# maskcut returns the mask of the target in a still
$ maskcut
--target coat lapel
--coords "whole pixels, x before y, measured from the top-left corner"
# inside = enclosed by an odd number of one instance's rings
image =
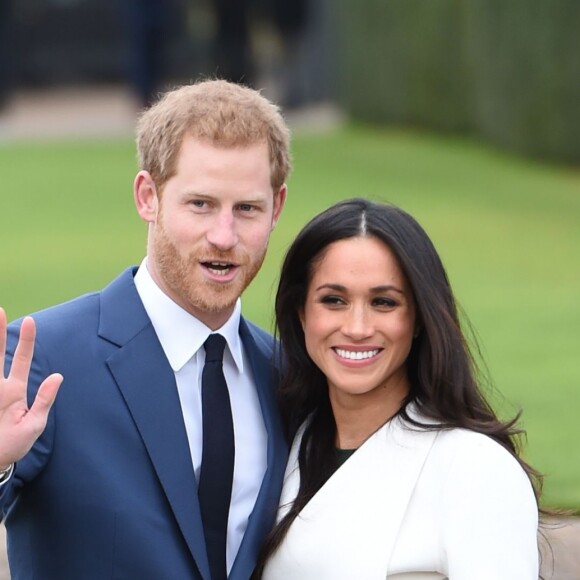
[[[324,577],[339,579],[362,578],[383,578],[387,577],[390,558],[408,505],[425,461],[437,436],[436,432],[411,430],[397,417],[378,431],[345,462],[304,508],[291,527],[286,543],[290,547],[295,546],[295,552],[284,557],[301,560],[308,574],[301,576],[302,580],[312,580]],[[292,452],[281,504],[291,501],[299,488],[299,474],[296,465],[292,463],[297,451],[296,446]],[[357,558],[352,557],[353,544],[357,546]],[[323,562],[324,569],[316,570],[316,562]],[[322,551],[324,558],[319,558]]]
[[[203,578],[210,578],[195,478],[188,442],[174,376],[153,328],[135,289],[132,272],[126,272],[102,292],[100,334],[105,339],[118,345],[119,349],[106,361],[140,434],[175,517]]]

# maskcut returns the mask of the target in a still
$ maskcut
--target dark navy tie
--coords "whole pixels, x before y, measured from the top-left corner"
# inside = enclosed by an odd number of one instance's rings
[[[226,342],[223,336],[216,334],[211,334],[204,344],[206,356],[202,376],[202,405],[203,445],[201,469],[198,493],[212,580],[225,580],[227,576],[226,551],[228,518],[232,489],[234,462],[234,433],[230,401],[227,386],[223,372],[223,355]]]

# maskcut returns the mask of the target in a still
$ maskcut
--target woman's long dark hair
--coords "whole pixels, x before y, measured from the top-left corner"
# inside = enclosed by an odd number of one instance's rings
[[[284,368],[279,392],[282,413],[290,435],[311,415],[299,449],[300,488],[292,507],[266,540],[262,563],[277,549],[294,519],[335,470],[336,426],[329,400],[326,377],[308,356],[299,315],[304,306],[309,283],[316,267],[331,244],[340,240],[364,236],[380,239],[395,255],[412,291],[415,300],[419,334],[414,340],[406,363],[410,387],[406,403],[413,401],[421,413],[437,424],[427,426],[419,424],[405,413],[405,404],[399,413],[406,421],[416,426],[441,429],[462,428],[485,434],[507,449],[520,463],[530,478],[538,499],[542,478],[518,456],[517,437],[521,432],[516,426],[519,415],[507,422],[500,421],[482,394],[478,381],[478,370],[461,327],[455,301],[444,266],[429,237],[415,219],[399,208],[362,199],[353,199],[338,203],[314,218],[304,227],[288,250],[282,269],[275,305],[276,317]]]

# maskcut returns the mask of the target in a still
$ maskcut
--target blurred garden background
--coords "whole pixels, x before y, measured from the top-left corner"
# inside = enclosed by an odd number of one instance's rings
[[[580,5],[574,0],[318,0],[303,3],[305,20],[294,31],[290,65],[285,45],[265,16],[267,0],[255,0],[252,45],[256,56],[253,83],[287,107],[289,120],[322,106],[340,110],[343,121],[319,131],[315,122],[296,124],[293,148],[295,169],[290,180],[287,206],[273,237],[266,265],[243,299],[244,314],[272,330],[272,304],[280,262],[293,236],[310,217],[337,200],[360,195],[394,203],[411,212],[431,235],[443,258],[461,306],[475,328],[494,387],[493,402],[504,418],[523,408],[522,425],[527,431],[526,458],[546,476],[544,505],[580,511],[580,462],[576,445],[580,435]],[[0,24],[1,43],[12,42],[10,52],[2,51],[6,74],[4,111],[0,110],[0,300],[11,319],[104,286],[126,266],[139,263],[144,254],[146,230],[134,210],[131,188],[136,166],[132,135],[92,136],[57,134],[34,137],[34,127],[22,137],[11,129],[10,113],[20,95],[67,87],[133,86],[123,65],[131,50],[118,16],[118,3],[102,0],[20,0],[11,4],[10,27]],[[210,46],[214,20],[209,2],[166,1],[169,16],[162,31],[162,72],[156,80],[160,87],[219,72]],[[71,124],[64,106],[62,125]],[[89,22],[91,34],[81,34]]]

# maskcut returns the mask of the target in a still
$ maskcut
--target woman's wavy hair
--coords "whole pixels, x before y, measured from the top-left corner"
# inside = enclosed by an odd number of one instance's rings
[[[522,432],[516,425],[519,415],[506,422],[499,420],[482,392],[479,379],[480,373],[462,329],[457,307],[445,268],[428,235],[413,217],[398,207],[358,198],[340,202],[313,218],[302,230],[289,248],[283,264],[275,304],[277,331],[281,346],[282,374],[279,396],[282,413],[290,438],[307,417],[312,417],[304,434],[299,453],[301,479],[299,492],[293,506],[269,536],[264,549],[262,563],[279,546],[293,520],[334,471],[336,427],[330,405],[326,378],[308,355],[299,314],[304,307],[309,284],[317,265],[323,258],[330,245],[341,240],[359,237],[371,237],[382,241],[395,255],[412,291],[415,303],[419,333],[414,340],[406,363],[410,387],[408,397],[399,413],[409,424],[428,429],[464,428],[487,435],[504,447],[518,460],[530,478],[538,499],[541,487],[541,477],[518,456],[518,437]],[[423,426],[406,414],[405,405],[412,401],[421,413],[431,421]]]

